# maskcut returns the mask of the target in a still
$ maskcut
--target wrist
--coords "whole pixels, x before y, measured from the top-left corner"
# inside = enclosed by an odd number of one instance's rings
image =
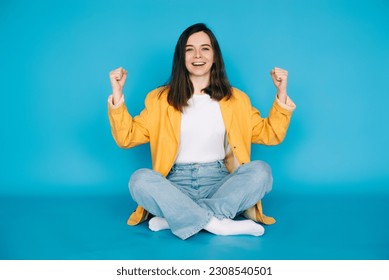
[[[282,91],[277,91],[277,97],[282,103],[286,104],[287,98],[287,94],[286,90],[280,90]]]
[[[123,95],[123,91],[121,90],[113,90],[112,93],[114,95],[120,96]]]
[[[112,100],[114,105],[118,104],[122,98],[123,94],[122,92],[115,92],[115,90],[112,94],[112,98],[113,96]]]

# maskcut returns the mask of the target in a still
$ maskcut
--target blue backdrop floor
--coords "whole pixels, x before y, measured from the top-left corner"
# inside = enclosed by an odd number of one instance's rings
[[[277,224],[266,227],[265,235],[261,237],[241,236],[215,236],[203,231],[183,242],[168,231],[152,232],[147,228],[147,223],[134,227],[126,226],[126,220],[129,213],[133,210],[134,204],[128,195],[96,196],[40,196],[0,196],[0,259],[20,260],[47,259],[63,260],[70,259],[80,260],[85,259],[97,260],[104,259],[131,260],[166,259],[170,260],[177,259],[267,259],[271,260],[284,259],[294,259],[298,260],[313,259],[323,260],[328,259],[389,259],[389,194],[334,195],[330,194],[296,194],[270,194],[265,200],[266,213],[277,217]]]

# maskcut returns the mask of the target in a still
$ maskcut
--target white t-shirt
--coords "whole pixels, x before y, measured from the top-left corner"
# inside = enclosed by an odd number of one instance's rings
[[[176,163],[200,163],[211,162],[224,159],[225,155],[225,141],[226,133],[221,111],[218,101],[212,100],[208,94],[193,94],[191,98],[188,101],[189,106],[185,107],[182,116],[181,124],[180,143]]]

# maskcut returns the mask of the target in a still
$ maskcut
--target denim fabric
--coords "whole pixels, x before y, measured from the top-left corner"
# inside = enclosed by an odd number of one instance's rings
[[[181,239],[185,239],[199,232],[209,221],[212,215],[219,219],[228,218],[233,219],[236,215],[253,206],[267,193],[271,191],[272,185],[271,168],[263,161],[253,161],[237,168],[234,172],[229,174],[222,160],[217,162],[204,163],[175,164],[166,178],[157,172],[149,169],[139,169],[131,177],[129,184],[130,192],[134,200],[152,214],[166,219],[173,233]]]

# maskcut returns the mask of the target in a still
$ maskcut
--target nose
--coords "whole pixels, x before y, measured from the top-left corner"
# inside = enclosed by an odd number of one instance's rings
[[[202,56],[201,55],[201,51],[200,50],[196,50],[195,53],[194,57],[197,58],[201,58]]]

